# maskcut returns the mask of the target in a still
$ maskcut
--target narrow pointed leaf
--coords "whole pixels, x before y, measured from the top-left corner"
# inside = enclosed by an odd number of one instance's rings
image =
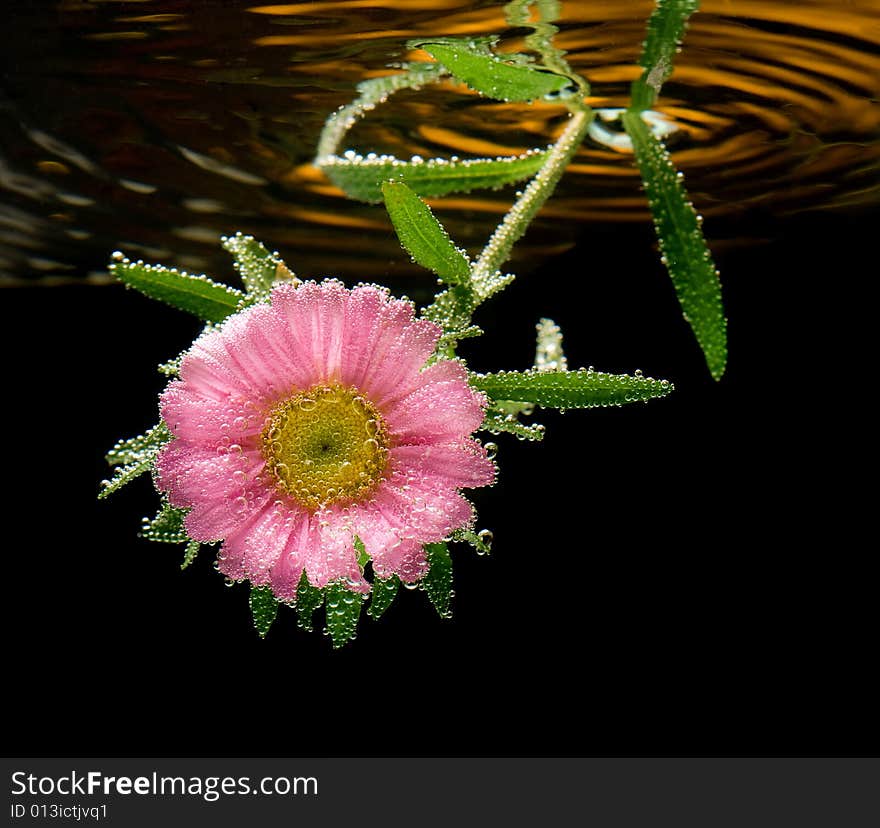
[[[329,585],[326,589],[326,620],[327,630],[331,637],[334,649],[338,649],[354,638],[364,599],[362,594],[349,590],[344,584],[337,582]]]
[[[397,575],[393,574],[388,578],[375,578],[372,585],[371,597],[367,612],[373,619],[377,619],[381,617],[391,604],[396,596],[399,589],[400,582]]]
[[[235,264],[247,291],[248,299],[254,301],[263,301],[268,300],[272,287],[276,279],[293,277],[284,262],[276,255],[268,251],[264,245],[250,236],[237,233],[233,236],[223,238],[222,245],[235,258]]]
[[[261,638],[265,638],[278,613],[278,602],[274,595],[269,587],[252,585],[249,600],[254,626]]]
[[[454,347],[459,340],[473,338],[481,335],[484,333],[483,329],[475,325],[468,325],[465,327],[452,329],[442,335],[438,341],[437,351],[447,347],[451,347],[454,353]]]
[[[404,182],[388,181],[381,185],[386,207],[402,246],[419,264],[435,273],[447,284],[461,284],[468,282],[470,267],[467,257],[452,243],[447,233],[428,206]]]
[[[483,540],[479,534],[467,529],[463,529],[456,531],[453,535],[453,540],[466,542],[470,545],[481,555],[486,555],[491,552],[491,548],[490,544]]]
[[[145,457],[154,453],[171,439],[171,434],[164,422],[160,422],[142,435],[118,441],[104,457],[110,466],[127,464],[141,460]]]
[[[463,286],[453,286],[438,294],[432,304],[423,309],[423,317],[440,325],[446,333],[455,334],[460,331],[467,331],[471,326],[471,316],[476,306],[476,299],[471,290]]]
[[[369,560],[369,555],[363,542],[359,536],[355,535],[353,539],[353,545],[357,554],[357,561],[360,567],[363,568]]]
[[[529,101],[547,96],[554,98],[566,93],[573,94],[577,87],[570,77],[539,66],[495,55],[488,49],[492,39],[463,39],[449,38],[432,41],[411,42],[409,46],[420,48],[427,52],[447,69],[454,78],[487,97],[507,101]]]
[[[313,630],[313,620],[314,612],[324,603],[324,591],[311,585],[304,570],[298,585],[296,597],[296,607],[299,626],[308,631]]]
[[[480,429],[495,435],[502,433],[511,433],[523,440],[538,441],[543,440],[545,428],[542,424],[524,424],[513,414],[509,414],[489,409]]]
[[[172,507],[166,500],[157,514],[152,520],[144,518],[141,536],[150,541],[172,543],[184,543],[190,541],[184,526],[184,519],[188,510]]]
[[[101,481],[102,489],[98,496],[99,500],[105,498],[150,469],[157,454],[163,445],[171,439],[171,435],[164,423],[160,423],[142,435],[117,442],[107,454],[106,459],[109,465],[117,467],[112,479]]]
[[[184,552],[184,558],[181,564],[181,570],[183,570],[190,566],[195,559],[200,549],[201,545],[199,541],[190,541],[187,545]]]
[[[158,372],[166,376],[173,377],[179,376],[181,363],[183,358],[183,354],[181,354],[157,366]]]
[[[442,617],[447,618],[451,617],[452,577],[452,561],[446,543],[425,544],[425,549],[429,566],[429,570],[422,580],[422,584],[437,612]]]
[[[197,276],[155,265],[147,265],[142,262],[132,262],[126,259],[112,262],[108,269],[114,276],[127,285],[136,289],[147,296],[193,314],[208,322],[220,322],[238,309],[244,297],[243,293],[225,285],[215,282],[204,276]]]
[[[538,371],[558,371],[567,369],[567,363],[562,344],[563,336],[560,328],[552,319],[542,318],[537,325],[535,368]]]
[[[458,160],[432,159],[421,162],[403,162],[391,156],[364,157],[348,152],[344,157],[329,156],[322,159],[319,166],[331,181],[352,198],[370,203],[379,203],[383,199],[381,186],[384,181],[392,180],[405,182],[418,196],[435,197],[455,193],[469,192],[476,189],[495,189],[521,181],[534,175],[542,166],[546,152],[533,150],[517,156]]]
[[[153,460],[153,456],[148,456],[139,461],[117,467],[117,468],[112,478],[101,481],[101,490],[98,495],[98,499],[103,499],[121,488],[142,474],[148,471],[152,466]]]
[[[657,0],[655,9],[648,23],[648,30],[639,63],[643,70],[642,75],[631,84],[631,109],[639,111],[652,108],[662,85],[672,73],[674,56],[683,36],[689,16],[699,9],[699,0]]]
[[[623,114],[623,123],[632,140],[636,159],[643,181],[663,258],[671,278],[685,318],[689,323],[702,349],[711,374],[717,380],[724,374],[727,356],[726,321],[724,313],[720,280],[697,216],[682,182],[664,146],[649,130],[637,112],[628,112]]]
[[[617,375],[581,369],[577,371],[543,372],[532,370],[521,372],[503,372],[471,376],[471,384],[494,400],[510,400],[534,403],[541,406],[566,409],[617,406],[636,401],[642,401],[665,396],[673,390],[672,384],[665,380],[658,380],[638,375]]]

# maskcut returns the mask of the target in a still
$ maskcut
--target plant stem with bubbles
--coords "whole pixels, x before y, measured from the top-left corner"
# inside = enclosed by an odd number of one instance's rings
[[[563,133],[548,153],[544,164],[519,197],[495,231],[474,265],[473,276],[474,288],[479,298],[484,298],[482,294],[493,281],[495,274],[509,257],[513,246],[525,233],[530,223],[554,190],[565,169],[585,137],[593,116],[593,111],[587,107],[575,110]]]

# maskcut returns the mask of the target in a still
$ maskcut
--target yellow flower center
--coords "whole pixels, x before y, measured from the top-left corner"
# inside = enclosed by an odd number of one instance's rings
[[[384,477],[388,456],[388,435],[384,421],[373,405],[354,389],[333,385],[314,387],[282,402],[273,410],[262,435],[262,449],[268,469],[273,476],[277,487],[309,510],[341,500],[356,500],[369,494]]]

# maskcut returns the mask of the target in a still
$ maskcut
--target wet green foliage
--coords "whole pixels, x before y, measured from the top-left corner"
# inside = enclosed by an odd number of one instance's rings
[[[117,468],[112,478],[101,482],[102,489],[98,496],[101,500],[151,469],[156,456],[163,445],[171,439],[171,435],[164,423],[160,423],[142,435],[119,441],[105,456],[107,464]]]
[[[465,193],[480,189],[497,189],[529,178],[542,168],[546,154],[540,151],[533,151],[517,156],[456,160],[438,159],[402,161],[390,156],[367,158],[353,154],[325,160],[321,167],[326,176],[351,198],[370,203],[382,202],[382,183],[390,180],[404,182],[417,194],[424,197],[435,197],[458,193]]]
[[[429,569],[422,581],[425,590],[431,602],[440,616],[446,618],[451,617],[451,605],[453,578],[451,557],[446,543],[425,544],[425,548]]]
[[[426,204],[403,182],[388,181],[381,185],[386,207],[402,246],[419,264],[435,273],[448,285],[469,284],[470,264],[465,254],[452,243],[448,234]]]
[[[222,240],[223,247],[232,254],[235,260],[235,266],[247,291],[248,302],[266,301],[276,280],[294,278],[282,260],[275,254],[270,253],[263,245],[252,237],[238,233]]]
[[[276,618],[278,611],[278,602],[270,588],[265,586],[251,586],[249,602],[255,629],[261,638],[265,638]]]
[[[411,41],[408,45],[412,48],[421,48],[443,65],[455,79],[487,97],[505,101],[529,101],[546,97],[557,99],[563,96],[576,94],[578,87],[570,77],[539,65],[528,63],[526,55],[498,55],[490,49],[495,43],[495,38],[443,38],[424,41]]]
[[[329,585],[325,588],[326,630],[331,637],[333,649],[337,649],[352,640],[356,635],[357,626],[364,600],[364,595],[358,592],[351,591],[344,583],[337,582]]]
[[[150,519],[145,518],[141,534],[145,539],[157,542],[174,543],[185,543],[189,541],[184,524],[184,519],[186,515],[186,510],[172,507],[167,501],[163,501],[161,508],[154,518]]]
[[[668,395],[674,388],[667,380],[656,380],[649,377],[611,374],[590,370],[582,369],[577,371],[546,372],[534,370],[519,372],[515,371],[472,375],[471,382],[474,387],[484,392],[493,400],[507,400],[532,403],[543,407],[566,409],[617,406],[632,402],[646,401]]]
[[[220,322],[240,307],[245,297],[241,291],[213,281],[204,275],[192,275],[179,270],[158,265],[149,265],[123,258],[110,264],[109,270],[117,278],[128,286],[138,290],[147,296],[193,314],[207,322]]]
[[[400,586],[400,581],[397,575],[393,574],[387,578],[374,578],[372,585],[371,596],[369,606],[367,611],[371,618],[376,619],[380,618],[390,606],[397,594]]]
[[[681,175],[675,169],[664,146],[648,129],[637,113],[628,112],[623,114],[623,122],[633,142],[637,162],[642,175],[660,247],[662,259],[668,270],[685,317],[689,323],[702,349],[711,374],[717,380],[724,374],[727,357],[726,326],[719,276],[700,225],[701,221],[688,198]]]
[[[631,88],[631,108],[636,111],[649,109],[654,105],[663,84],[672,73],[675,54],[683,38],[688,18],[699,8],[699,0],[657,0],[655,9],[648,23],[648,30],[639,63],[643,70],[639,78],[633,81]]]
[[[313,628],[313,619],[314,613],[324,602],[324,591],[313,586],[309,582],[306,573],[303,572],[296,592],[296,607],[299,625],[304,629],[310,632]]]

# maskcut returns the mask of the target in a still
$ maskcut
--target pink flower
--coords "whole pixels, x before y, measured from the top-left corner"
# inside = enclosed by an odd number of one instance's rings
[[[195,341],[181,362],[180,379],[172,381],[161,397],[162,417],[174,436],[156,460],[157,484],[174,507],[190,509],[184,523],[194,541],[224,541],[218,559],[220,571],[232,579],[270,586],[278,599],[293,600],[303,571],[316,588],[343,579],[351,590],[368,591],[354,544],[355,535],[362,540],[377,577],[418,581],[428,570],[423,544],[438,541],[473,522],[473,508],[458,490],[491,484],[496,471],[484,448],[469,435],[482,423],[486,400],[468,385],[466,369],[456,361],[440,360],[424,368],[442,332],[434,323],[415,319],[413,306],[378,287],[360,286],[350,291],[337,281],[275,287],[269,303],[244,309]]]

